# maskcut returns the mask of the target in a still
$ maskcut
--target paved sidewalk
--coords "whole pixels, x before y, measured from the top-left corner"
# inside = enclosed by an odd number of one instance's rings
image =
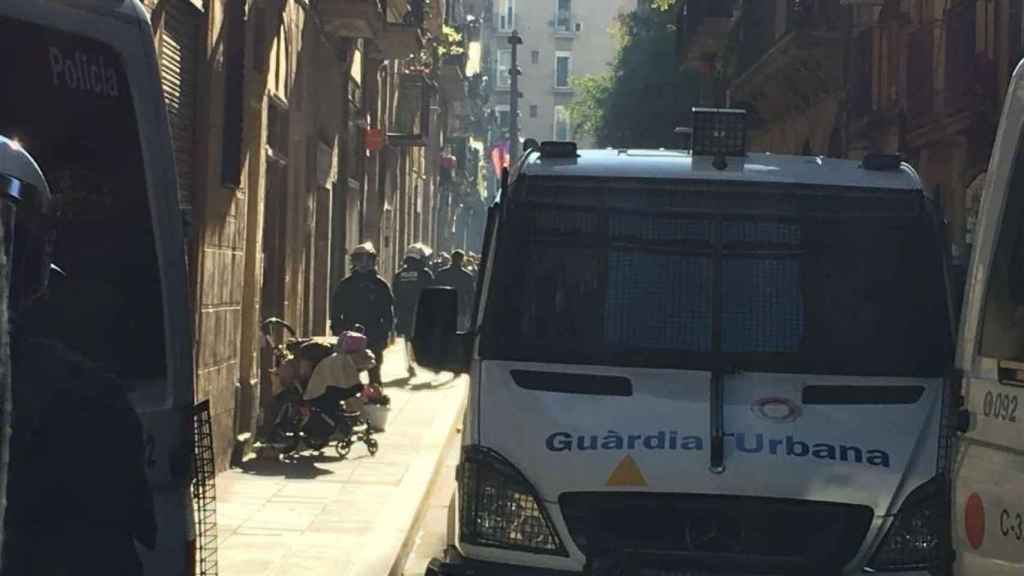
[[[310,452],[294,462],[247,460],[241,469],[228,470],[217,477],[218,564],[220,576],[385,576],[399,573],[412,543],[409,535],[424,510],[430,485],[444,464],[440,459],[460,420],[467,386],[466,377],[452,379],[450,374],[427,374],[407,381],[403,346],[401,341],[385,353],[383,377],[392,408],[386,432],[376,435],[381,449],[372,459],[361,442],[354,446],[348,459],[340,460],[330,447],[318,459]]]

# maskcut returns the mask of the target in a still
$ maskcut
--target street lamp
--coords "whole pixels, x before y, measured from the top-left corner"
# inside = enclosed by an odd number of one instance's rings
[[[511,47],[511,59],[509,73],[511,77],[510,86],[510,118],[509,135],[510,141],[509,146],[510,164],[514,164],[519,159],[519,136],[518,113],[518,101],[520,97],[518,86],[518,78],[521,74],[517,61],[518,46],[523,44],[523,40],[515,30],[508,38],[508,43]]]

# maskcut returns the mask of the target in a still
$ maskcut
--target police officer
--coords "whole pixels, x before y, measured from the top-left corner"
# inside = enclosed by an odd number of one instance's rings
[[[464,268],[465,254],[462,250],[457,249],[451,253],[451,265],[438,272],[435,283],[438,286],[446,286],[454,288],[458,294],[459,328],[462,332],[468,329],[475,290],[475,281],[473,275]]]
[[[331,327],[333,335],[340,336],[345,331],[354,330],[357,324],[364,326],[367,339],[367,346],[376,359],[376,365],[369,370],[370,384],[381,385],[381,368],[383,364],[383,354],[388,342],[394,323],[393,313],[394,299],[390,286],[376,271],[377,254],[372,242],[365,242],[353,249],[351,256],[353,269],[349,276],[339,282],[332,295],[331,302]]]
[[[404,266],[396,273],[394,281],[397,312],[397,319],[396,332],[405,339],[407,356],[409,361],[407,370],[410,378],[415,374],[415,362],[411,345],[416,311],[420,295],[423,289],[433,284],[434,278],[427,265],[428,253],[426,247],[420,244],[412,244],[406,251],[404,259]]]
[[[4,534],[4,561],[0,573],[7,575],[109,574],[142,575],[142,568],[135,541],[152,550],[156,544],[157,527],[152,496],[146,475],[143,427],[121,380],[58,341],[60,327],[46,321],[45,293],[49,290],[53,239],[53,200],[44,177],[32,158],[16,143],[0,136],[0,216],[8,265],[11,378],[13,414]]]

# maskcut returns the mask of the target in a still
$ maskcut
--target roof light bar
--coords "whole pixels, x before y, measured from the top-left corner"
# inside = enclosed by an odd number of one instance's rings
[[[746,111],[739,109],[728,109],[698,108],[692,108],[693,116],[692,141],[691,148],[692,154],[719,157],[741,157],[746,155],[747,138],[746,117]]]
[[[542,158],[578,158],[578,145],[574,142],[550,141],[545,141],[540,144],[540,152]]]
[[[904,158],[899,154],[867,153],[863,159],[861,164],[864,169],[874,171],[892,171],[900,169]]]

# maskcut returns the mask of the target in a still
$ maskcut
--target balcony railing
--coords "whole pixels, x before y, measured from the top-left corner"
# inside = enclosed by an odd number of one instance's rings
[[[734,9],[736,2],[729,0],[687,0],[680,8],[677,23],[678,50],[681,61],[687,64],[694,64],[721,50],[729,36],[729,31],[734,23]]]
[[[422,30],[424,22],[425,6],[424,0],[382,0],[387,18],[383,28],[381,36],[377,44],[380,56],[387,59],[405,58],[419,51],[423,45],[423,37]]]
[[[407,10],[404,15],[401,23],[408,26],[422,27],[425,20],[425,0],[407,0]]]
[[[576,20],[570,10],[558,10],[556,17],[552,23],[555,33],[561,35],[575,35],[575,30]]]
[[[325,0],[318,3],[317,7],[324,25],[325,30],[332,35],[348,38],[376,38],[380,32],[384,22],[385,7],[377,0]]]
[[[693,31],[699,29],[706,19],[711,18],[723,18],[727,19],[732,18],[734,9],[731,2],[719,0],[687,0],[682,9],[684,12],[684,23],[686,31]]]

